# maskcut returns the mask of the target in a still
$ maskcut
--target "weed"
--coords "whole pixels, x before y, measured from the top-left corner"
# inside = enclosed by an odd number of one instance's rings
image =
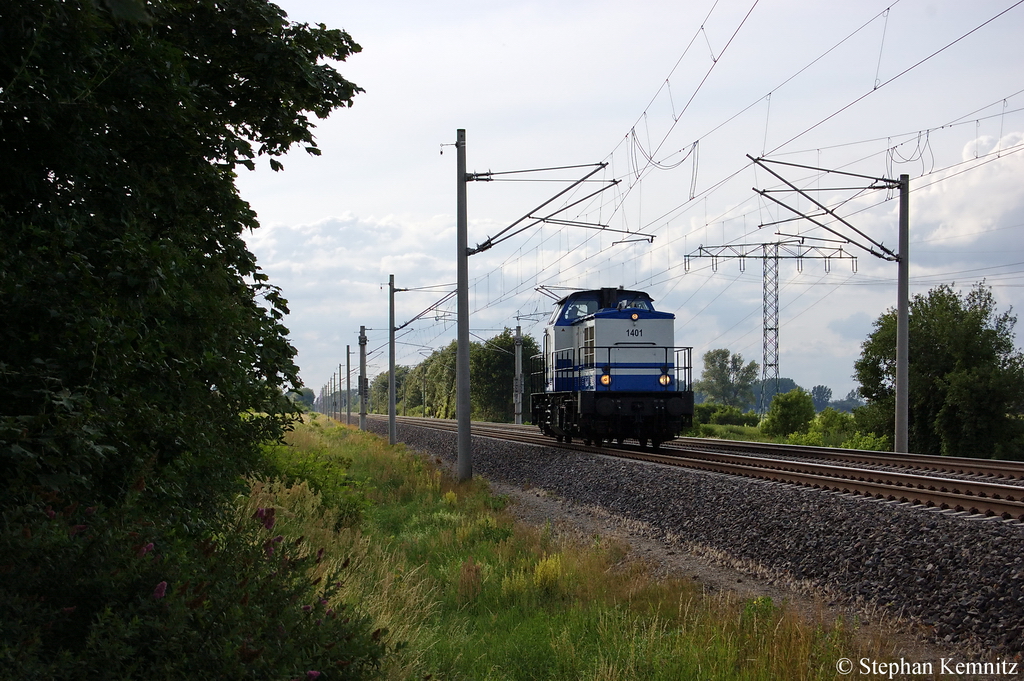
[[[383,664],[386,678],[423,678],[426,674],[455,679],[777,679],[833,678],[835,659],[860,656],[851,649],[851,632],[841,624],[809,626],[767,597],[744,601],[725,595],[710,596],[692,581],[656,579],[646,564],[627,560],[628,545],[596,536],[578,543],[558,535],[549,521],[541,529],[515,524],[504,510],[509,499],[491,495],[484,480],[458,482],[440,473],[432,463],[364,433],[327,422],[318,429],[302,425],[288,438],[290,446],[275,451],[281,471],[302,468],[311,476],[306,484],[253,482],[253,498],[274,506],[284,535],[306,534],[350,562],[340,598],[370,614],[396,650]],[[341,510],[330,509],[328,499],[344,499],[347,493],[361,498],[359,519],[334,531]]]

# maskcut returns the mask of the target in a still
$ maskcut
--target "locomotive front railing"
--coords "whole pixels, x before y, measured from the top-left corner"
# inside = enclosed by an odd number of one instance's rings
[[[621,388],[620,383],[625,380],[647,377],[659,377],[665,373],[674,379],[667,385],[662,385],[655,379],[644,389],[661,392],[692,391],[692,347],[660,347],[637,344],[626,346],[581,346],[577,348],[568,348],[551,353],[550,363],[542,367],[536,367],[533,373],[536,385],[545,385],[547,392],[560,392],[584,390],[613,391]],[[609,385],[602,386],[599,380],[602,373],[610,376]],[[543,363],[543,354],[533,357],[536,366],[538,359]]]

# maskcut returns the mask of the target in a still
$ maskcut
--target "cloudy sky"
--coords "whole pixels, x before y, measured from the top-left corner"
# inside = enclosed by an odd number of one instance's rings
[[[455,130],[465,128],[470,172],[525,170],[604,162],[605,168],[547,212],[619,180],[606,191],[557,215],[564,220],[606,225],[606,231],[554,224],[538,225],[470,259],[472,332],[483,339],[519,323],[537,338],[552,301],[536,288],[622,286],[650,291],[660,309],[676,313],[676,344],[695,347],[695,358],[722,346],[760,363],[762,351],[762,263],[686,258],[703,246],[751,246],[802,236],[807,244],[837,248],[836,236],[804,220],[762,226],[795,215],[754,191],[784,186],[747,156],[879,178],[911,177],[911,294],[945,283],[964,289],[984,279],[1004,310],[1024,303],[1024,11],[1018,0],[864,0],[853,2],[770,0],[468,2],[281,0],[291,20],[345,29],[364,49],[337,68],[366,91],[316,128],[323,156],[290,155],[281,174],[265,168],[239,176],[241,192],[259,214],[263,227],[247,239],[262,266],[290,301],[289,325],[306,385],[318,391],[345,360],[345,345],[352,345],[355,366],[359,325],[369,327],[371,376],[386,368],[388,274],[409,291],[396,295],[399,325],[428,308],[454,286],[455,270],[456,155]],[[780,261],[780,372],[806,388],[827,384],[838,399],[855,386],[851,367],[874,320],[896,302],[896,265],[849,243],[843,247],[857,261]],[[863,191],[872,181],[776,164],[774,170],[830,207],[869,239],[897,251],[898,196],[886,189]],[[477,245],[531,211],[587,171],[580,168],[502,177],[536,181],[469,184],[469,241]],[[455,336],[453,303],[400,331],[399,364],[411,365]],[[769,194],[807,214],[815,206],[792,192]],[[829,227],[859,244],[869,243],[847,227],[828,218]]]

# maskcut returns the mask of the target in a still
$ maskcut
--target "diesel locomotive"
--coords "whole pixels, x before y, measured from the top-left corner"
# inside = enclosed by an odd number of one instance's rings
[[[678,436],[681,430],[692,425],[694,398],[692,388],[692,347],[674,347],[674,314],[657,311],[648,293],[620,288],[577,291],[559,300],[545,328],[542,353],[534,358],[533,385],[545,388],[531,395],[531,416],[542,432],[566,443],[576,439],[599,446],[606,441],[637,440],[641,446],[657,446]]]

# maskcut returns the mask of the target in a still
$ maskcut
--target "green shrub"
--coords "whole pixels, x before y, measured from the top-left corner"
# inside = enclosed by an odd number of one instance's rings
[[[742,412],[738,407],[710,402],[694,405],[694,423],[700,424],[757,426],[760,420],[759,415],[754,411]]]
[[[42,508],[21,507],[18,526],[6,525],[2,540],[5,550],[0,567],[0,663],[3,678],[89,679],[172,678],[293,678],[343,667],[348,678],[365,678],[374,673],[386,652],[379,633],[372,632],[369,620],[335,598],[342,574],[327,569],[318,547],[278,535],[273,507],[252,515],[233,509],[196,534],[141,514],[138,506],[113,510],[78,507],[73,503],[58,511],[65,501],[51,496],[52,504]]]
[[[869,433],[866,434],[856,430],[853,434],[840,445],[842,448],[877,451],[891,451],[892,447],[887,436],[880,436]]]
[[[887,451],[891,449],[887,437],[859,432],[853,415],[828,407],[816,416],[805,433],[798,432],[790,434],[786,441],[792,444],[811,446],[820,446],[879,451]]]
[[[812,420],[815,416],[813,400],[810,395],[799,387],[789,392],[778,396],[773,399],[767,415],[761,424],[761,430],[764,434],[775,437],[784,437],[794,433],[806,433]]]

